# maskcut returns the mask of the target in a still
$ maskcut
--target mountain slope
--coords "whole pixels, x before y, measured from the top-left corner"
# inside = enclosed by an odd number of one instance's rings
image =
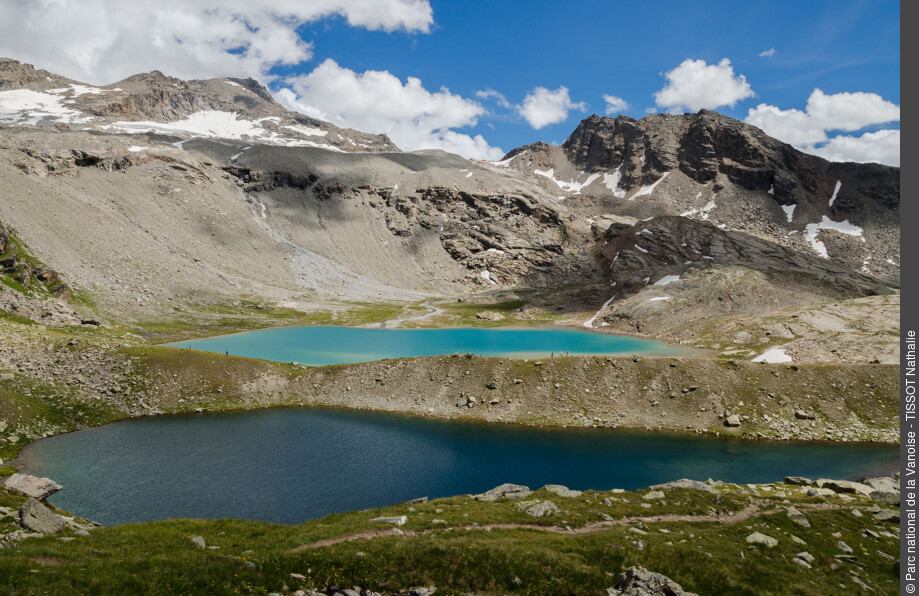
[[[316,147],[344,151],[399,151],[385,135],[372,135],[340,127],[286,109],[274,100],[267,88],[252,79],[227,78],[185,81],[164,75],[157,71],[132,76],[113,84],[97,87],[70,80],[16,61],[0,58],[0,123],[103,131],[112,133],[155,132],[180,138],[215,137],[289,146]]]

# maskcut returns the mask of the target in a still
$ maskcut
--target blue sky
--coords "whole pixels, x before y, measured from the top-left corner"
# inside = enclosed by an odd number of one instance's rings
[[[639,118],[652,111],[680,113],[706,107],[758,125],[772,135],[829,158],[899,164],[899,3],[894,1],[696,2],[530,1],[526,2],[394,0],[253,1],[160,0],[155,8],[107,4],[101,0],[59,0],[50,21],[51,0],[0,1],[0,53],[91,83],[109,83],[130,74],[155,68],[180,77],[253,76],[265,82],[286,106],[339,124],[371,132],[386,132],[404,149],[439,147],[473,157],[494,159],[502,152],[533,141],[562,142],[584,116],[608,111],[604,95],[618,97],[610,111]],[[87,10],[86,4],[99,4],[100,11]]]

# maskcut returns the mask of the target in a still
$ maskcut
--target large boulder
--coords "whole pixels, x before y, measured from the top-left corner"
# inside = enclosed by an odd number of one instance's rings
[[[819,488],[827,488],[839,494],[856,494],[865,496],[869,496],[874,490],[872,487],[858,482],[842,480],[819,479],[815,482]]]
[[[48,478],[42,478],[20,473],[15,473],[8,477],[5,483],[5,487],[12,492],[17,493],[39,500],[43,500],[52,494],[60,490],[63,487]]]
[[[522,501],[515,506],[515,509],[522,511],[533,517],[544,517],[553,515],[558,511],[558,507],[550,501],[546,500],[531,500],[527,501]]]
[[[680,585],[662,574],[651,572],[642,567],[633,567],[618,576],[614,589],[607,590],[607,594],[617,594],[623,596],[698,596],[693,593],[685,591]]]
[[[582,491],[574,490],[568,488],[562,485],[557,485],[551,484],[543,486],[543,489],[559,496],[569,498],[575,498],[581,496]]]
[[[62,517],[52,512],[37,500],[33,498],[29,498],[21,507],[19,511],[19,522],[22,527],[33,532],[45,534],[52,534],[60,532],[64,529],[65,523]]]
[[[493,502],[502,497],[519,500],[525,498],[530,495],[532,491],[527,486],[505,483],[474,497],[476,500]]]
[[[689,479],[680,479],[662,484],[654,485],[648,488],[655,489],[664,490],[680,488],[704,491],[705,492],[714,493],[719,492],[708,483]]]

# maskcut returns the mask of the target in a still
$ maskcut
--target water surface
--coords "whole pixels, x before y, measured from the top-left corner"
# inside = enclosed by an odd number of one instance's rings
[[[748,483],[780,481],[784,475],[848,478],[896,467],[900,453],[895,446],[740,441],[685,435],[600,429],[544,429],[505,425],[450,422],[387,414],[320,409],[276,409],[270,410],[132,419],[43,440],[29,445],[21,455],[27,472],[52,478],[65,487],[49,499],[59,507],[106,524],[174,518],[243,518],[295,524],[332,513],[384,506],[423,496],[436,497],[482,492],[506,481],[536,487],[552,482],[578,489],[633,489],[684,477]]]
[[[179,347],[314,366],[372,361],[383,359],[467,353],[489,356],[528,357],[547,357],[565,352],[574,355],[621,355],[646,354],[675,356],[689,354],[689,349],[670,346],[665,343],[637,338],[571,329],[541,328],[523,328],[377,329],[334,326],[307,326],[275,328],[203,339],[183,341],[167,345]]]

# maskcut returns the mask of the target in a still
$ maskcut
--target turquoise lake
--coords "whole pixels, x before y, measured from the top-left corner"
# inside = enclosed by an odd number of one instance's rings
[[[26,472],[50,477],[65,487],[49,500],[70,512],[108,524],[176,518],[241,518],[295,524],[332,513],[385,506],[424,496],[432,498],[482,492],[507,481],[536,488],[548,483],[563,484],[575,489],[634,489],[685,477],[701,480],[712,478],[741,483],[779,481],[786,475],[843,478],[896,470],[900,448],[891,446],[745,441],[677,434],[595,429],[545,429],[504,425],[452,422],[378,413],[320,409],[275,409],[269,410],[132,419],[38,441],[26,447],[20,456]]]
[[[574,355],[631,355],[635,354],[669,356],[690,354],[688,349],[644,339],[571,329],[539,328],[511,329],[464,328],[442,329],[381,329],[326,326],[308,327],[284,327],[174,343],[170,346],[315,366],[372,361],[388,358],[400,358],[465,353],[492,356],[545,358],[565,352]]]

